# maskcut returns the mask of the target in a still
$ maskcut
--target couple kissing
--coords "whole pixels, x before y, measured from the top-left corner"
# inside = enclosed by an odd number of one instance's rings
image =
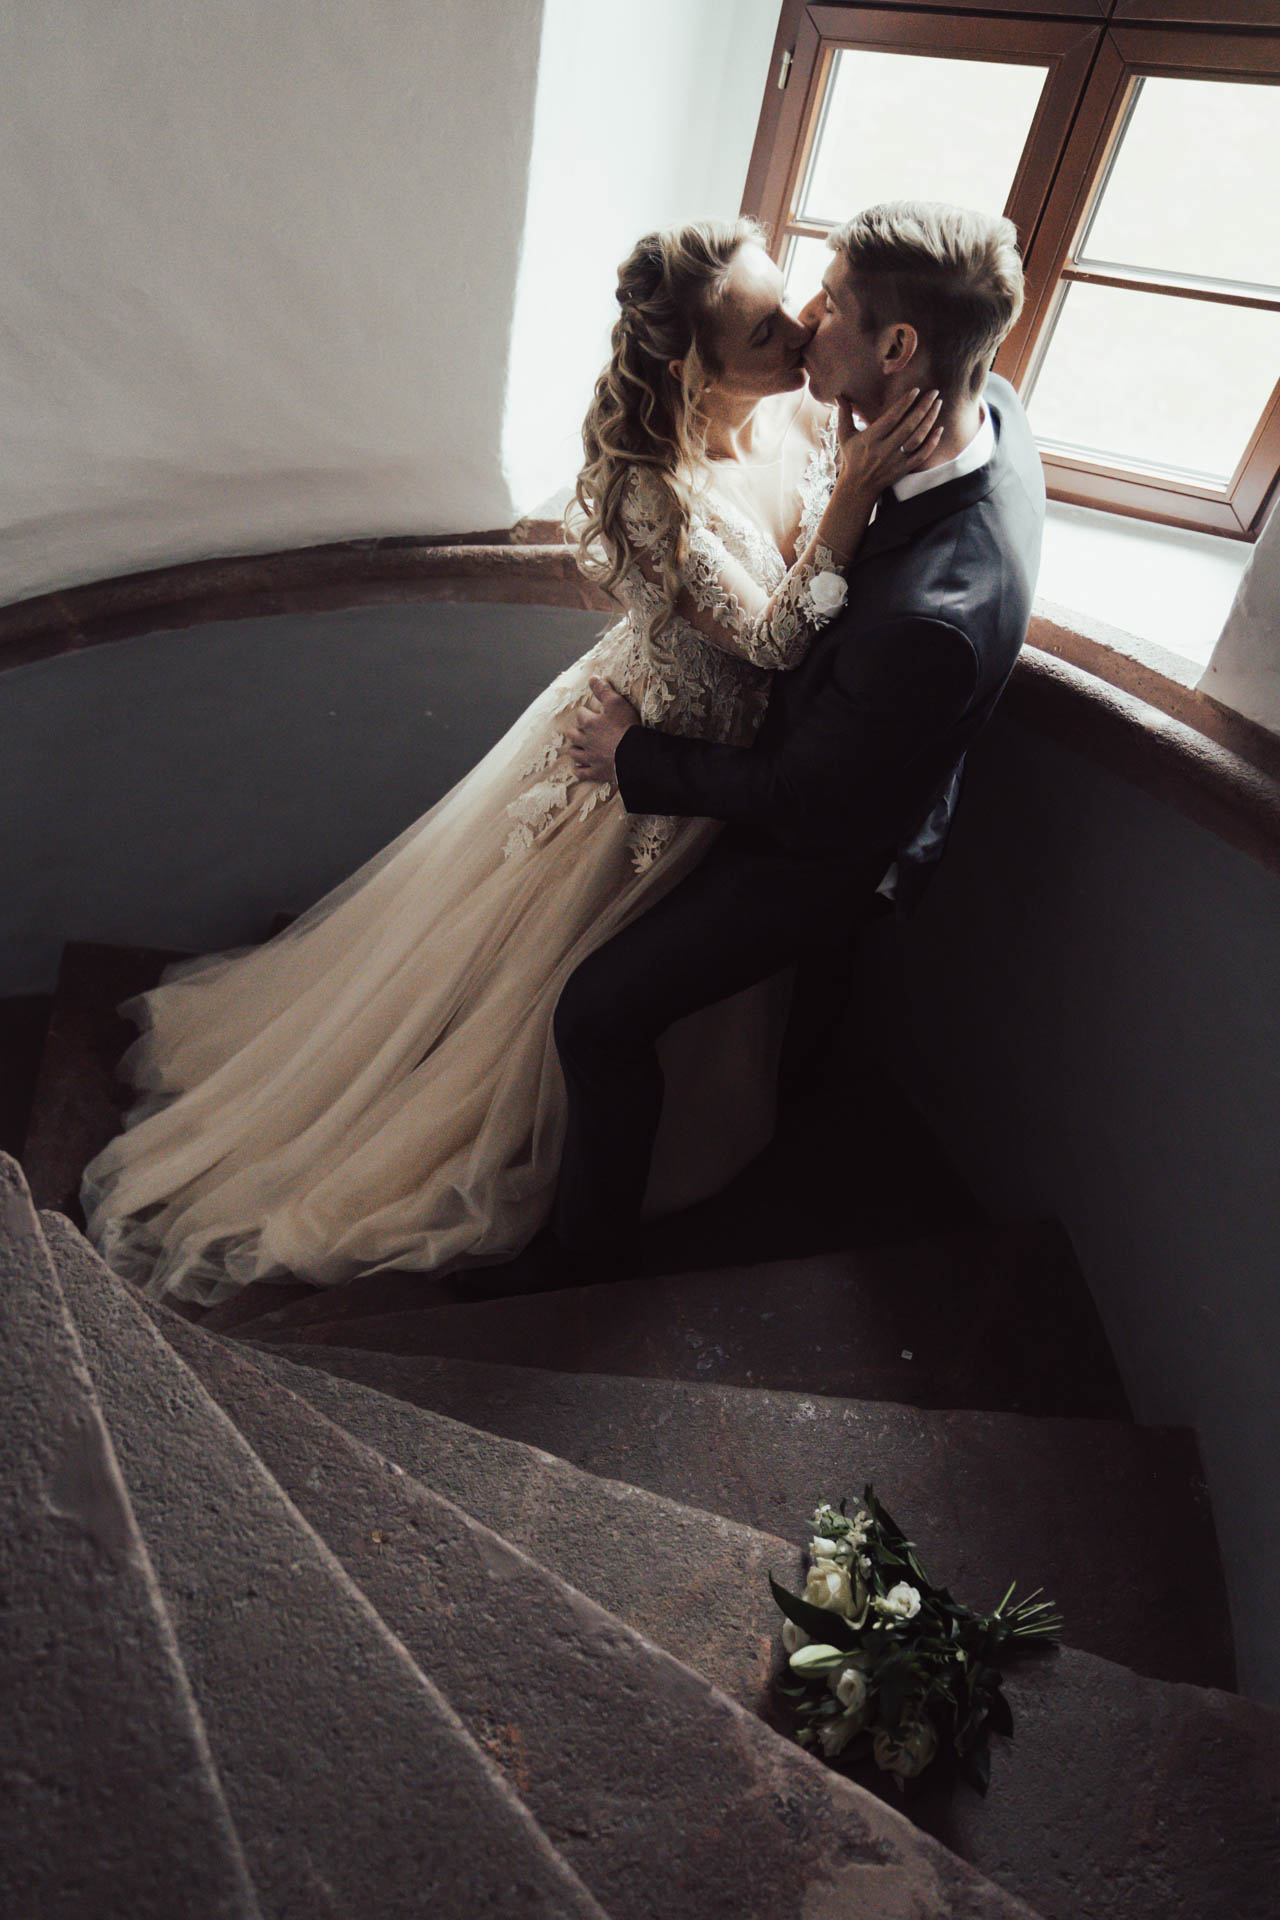
[[[1003,691],[1027,631],[1045,506],[1039,457],[1016,395],[990,366],[1022,303],[1022,270],[1010,222],[947,205],[899,202],[867,209],[834,233],[822,287],[794,314],[755,224],[702,222],[645,236],[620,267],[610,354],[585,417],[575,525],[581,567],[613,595],[621,615],[591,650],[550,685],[461,783],[355,874],[260,949],[181,963],[128,1011],[143,1029],[123,1064],[142,1101],[129,1126],[86,1169],[83,1193],[90,1234],[113,1268],[149,1291],[211,1307],[253,1280],[295,1278],[330,1287],[377,1268],[453,1274],[470,1298],[625,1272],[641,1217],[688,1204],[720,1188],[768,1142],[789,968],[848,942],[886,896],[909,908],[943,849],[967,750]]]

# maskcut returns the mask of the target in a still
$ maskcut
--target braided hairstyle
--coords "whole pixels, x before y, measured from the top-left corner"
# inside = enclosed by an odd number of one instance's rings
[[[721,371],[710,326],[734,256],[744,243],[766,244],[764,232],[753,220],[701,221],[645,235],[619,267],[616,296],[620,310],[612,332],[610,359],[597,380],[582,432],[585,459],[568,515],[578,545],[578,564],[586,576],[611,591],[638,555],[622,516],[627,484],[637,469],[647,469],[657,484],[651,490],[656,506],[661,600],[649,621],[646,641],[657,664],[665,654],[660,640],[672,618],[686,546],[692,498],[705,455],[704,435],[696,404],[710,377]]]

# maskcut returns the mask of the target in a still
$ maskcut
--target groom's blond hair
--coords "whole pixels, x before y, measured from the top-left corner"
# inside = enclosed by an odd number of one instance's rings
[[[1017,318],[1023,303],[1023,275],[1015,228],[1010,220],[940,203],[897,201],[867,208],[830,235],[830,245],[845,256],[869,331],[902,321],[914,327],[928,353],[932,382],[949,399],[980,393],[997,350]]]

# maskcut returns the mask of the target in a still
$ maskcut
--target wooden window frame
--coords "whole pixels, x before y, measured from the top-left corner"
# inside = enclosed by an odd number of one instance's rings
[[[1280,311],[1280,297],[1267,292],[1244,299],[1187,276],[1114,275],[1074,265],[1073,250],[1105,181],[1109,160],[1123,132],[1135,83],[1143,76],[1254,80],[1280,84],[1280,33],[1249,26],[1264,11],[1276,25],[1275,0],[1213,0],[1215,26],[1201,25],[1210,0],[939,0],[933,8],[843,0],[824,5],[785,0],[742,208],[769,227],[779,259],[793,236],[823,237],[825,228],[794,216],[832,60],[840,47],[992,61],[1044,63],[1050,70],[1005,210],[1018,228],[1027,278],[1024,311],[996,360],[996,369],[1025,390],[1069,286],[1083,280]],[[1224,484],[1163,474],[1134,463],[1046,447],[1041,452],[1051,498],[1245,540],[1255,538],[1280,481],[1280,379],[1232,475]]]

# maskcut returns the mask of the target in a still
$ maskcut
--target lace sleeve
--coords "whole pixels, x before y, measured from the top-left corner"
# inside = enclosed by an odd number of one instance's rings
[[[713,645],[763,668],[784,669],[798,665],[815,636],[843,606],[848,588],[830,549],[813,543],[770,594],[729,551],[710,525],[700,520],[690,530],[675,609],[677,616]],[[628,486],[623,512],[628,531],[639,550],[635,568],[651,592],[657,586],[669,536],[661,533],[647,505],[645,481],[638,472]]]

